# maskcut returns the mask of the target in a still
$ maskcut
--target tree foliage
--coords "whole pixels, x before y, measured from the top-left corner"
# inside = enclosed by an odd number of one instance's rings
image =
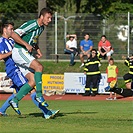
[[[38,6],[38,0],[0,0],[0,13],[4,13],[6,14],[10,13],[8,14],[21,13],[33,13],[37,12]]]
[[[3,22],[9,19],[11,20],[13,20],[11,19],[16,20],[18,14],[16,13],[37,13],[38,5],[38,0],[0,0],[0,17],[2,22]]]
[[[133,12],[133,1],[131,0],[95,0],[97,1],[91,0],[53,0],[46,0],[46,5],[52,9],[54,13],[56,10],[56,12],[64,14],[75,13],[88,13],[99,14],[103,16],[103,17],[107,17],[113,15],[117,13],[122,13]],[[6,17],[14,16],[15,13],[37,13],[38,11],[38,1],[40,0],[0,0],[0,12],[1,14],[4,13]]]
[[[133,1],[131,0],[95,0],[97,1],[91,0],[54,0],[46,0],[47,6],[49,7],[54,11],[56,11],[60,13],[91,13],[98,14],[109,15],[113,13],[117,13],[121,12],[124,13],[130,11],[128,12],[133,12]],[[12,14],[17,13],[37,13],[38,9],[38,1],[40,0],[0,0],[0,13],[4,13],[8,14],[8,13]]]
[[[112,15],[114,15],[116,13],[122,13],[133,12],[133,1],[131,0],[95,0],[97,1],[91,0],[64,0],[63,3],[64,3],[59,9],[58,11],[58,8],[55,8],[53,9],[60,13],[88,13],[99,14],[105,17]],[[46,0],[50,2],[52,1],[50,0]],[[53,3],[49,4],[49,6],[53,5],[51,4]]]

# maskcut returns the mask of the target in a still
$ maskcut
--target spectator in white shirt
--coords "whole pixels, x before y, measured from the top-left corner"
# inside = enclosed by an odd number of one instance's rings
[[[65,36],[70,38],[69,39],[66,43],[66,48],[64,49],[64,53],[67,54],[71,54],[70,59],[70,66],[72,66],[76,63],[74,63],[75,56],[79,55],[78,54],[77,45],[77,36],[74,34],[69,35]]]

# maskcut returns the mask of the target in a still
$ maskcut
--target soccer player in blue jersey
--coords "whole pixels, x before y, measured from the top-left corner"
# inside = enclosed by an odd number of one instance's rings
[[[28,70],[26,70],[23,68],[22,67],[20,72],[20,69],[16,65],[14,61],[13,61],[11,56],[14,43],[14,40],[10,38],[11,34],[13,31],[13,23],[7,22],[2,25],[2,37],[0,37],[0,60],[2,60],[2,58],[5,62],[5,66],[6,64],[5,70],[7,74],[7,76],[11,79],[12,79],[14,87],[15,87],[16,91],[17,92],[18,92],[17,96],[14,95],[16,94],[12,94],[2,106],[0,109],[0,113],[1,115],[5,115],[5,112],[6,110],[10,105],[14,107],[12,108],[19,114],[21,114],[21,112],[19,111],[17,103],[12,102],[12,98],[14,98],[14,97],[19,100],[21,100],[27,93],[32,90],[32,89],[35,85],[34,80],[34,74]],[[43,106],[38,102],[35,100],[36,93],[32,93],[31,96],[32,99],[36,106],[40,108],[44,114],[44,116],[47,120],[48,119],[54,116],[58,111],[59,110],[55,111],[51,110],[51,111],[46,108],[47,104],[45,103],[44,105],[46,106]],[[29,80],[29,81],[23,76],[25,75]],[[20,94],[23,93],[23,96]],[[23,71],[24,75],[22,73]],[[10,104],[8,103],[10,102]],[[28,89],[28,92],[27,91]]]
[[[32,52],[33,48],[35,47],[37,51],[37,56],[38,58],[42,57],[42,53],[37,44],[38,42],[38,37],[40,36],[44,29],[44,26],[47,26],[51,21],[52,17],[52,13],[50,9],[48,8],[43,8],[40,12],[39,18],[35,20],[31,20],[27,22],[26,22],[23,24],[12,33],[11,37],[14,39],[15,43],[12,53],[12,57],[15,62],[16,63],[23,67],[25,67],[32,68],[35,72],[34,77],[36,85],[36,100],[42,104],[43,106],[45,102],[43,95],[42,94],[42,77],[43,67],[41,63],[36,59],[33,57]],[[17,103],[20,100],[18,99],[13,99],[13,101]],[[22,93],[21,95],[23,95]]]

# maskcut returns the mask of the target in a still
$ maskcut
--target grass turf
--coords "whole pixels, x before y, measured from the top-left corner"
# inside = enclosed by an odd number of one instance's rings
[[[132,112],[133,110],[131,101],[48,101],[50,105],[50,108],[55,109],[60,109],[61,111],[58,116],[54,119],[46,120],[42,118],[42,114],[40,110],[36,108],[32,101],[24,101],[24,100],[20,102],[20,108],[23,115],[20,118],[10,107],[6,112],[10,115],[7,117],[0,117],[0,133],[26,133],[24,132],[33,133],[108,133],[132,133],[133,131],[133,116]],[[69,62],[61,62],[57,63],[53,62],[42,62],[45,68],[43,73],[52,74],[64,74],[64,72],[83,72],[83,68],[80,69],[79,67],[81,63],[79,62],[76,63],[75,66],[71,67],[69,66]],[[114,63],[118,66],[119,70],[119,76],[123,76],[124,74],[128,72],[128,67],[127,67],[122,63]],[[101,72],[104,73],[108,64],[103,62],[100,68]],[[119,80],[118,86],[121,87],[125,87],[123,80]],[[3,62],[0,62],[0,71],[4,71],[4,66]],[[1,106],[4,101],[0,101],[0,106]],[[54,65],[54,70],[53,68]]]
[[[129,133],[133,132],[133,126],[132,102],[130,101],[118,101],[120,100],[114,101],[61,101],[53,101],[49,100],[48,102],[50,106],[49,108],[56,109],[60,109],[60,114],[59,112],[58,116],[53,119],[47,120],[42,117],[42,115],[41,111],[37,108],[35,106],[32,101],[28,101],[22,100],[20,103],[20,108],[22,113],[21,117],[16,114],[11,107],[7,110],[7,112],[9,116],[5,117],[0,117],[0,132],[3,133],[26,133],[24,132],[33,133],[108,133]],[[4,101],[0,101],[1,106]]]

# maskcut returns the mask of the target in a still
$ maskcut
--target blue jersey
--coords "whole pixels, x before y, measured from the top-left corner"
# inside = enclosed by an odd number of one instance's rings
[[[12,58],[13,57],[9,56],[8,57],[4,59],[5,63],[5,70],[7,74],[7,75],[13,82],[17,87],[20,87],[27,82],[27,80],[23,75],[20,70],[15,64],[15,63]],[[7,53],[11,51],[12,51],[14,43],[14,40],[12,39],[7,39],[3,37],[0,37],[0,53],[3,54]]]
[[[92,45],[93,48],[94,45],[92,40],[87,40],[89,41],[83,40],[80,42],[80,46],[82,46],[84,51],[88,51]]]

